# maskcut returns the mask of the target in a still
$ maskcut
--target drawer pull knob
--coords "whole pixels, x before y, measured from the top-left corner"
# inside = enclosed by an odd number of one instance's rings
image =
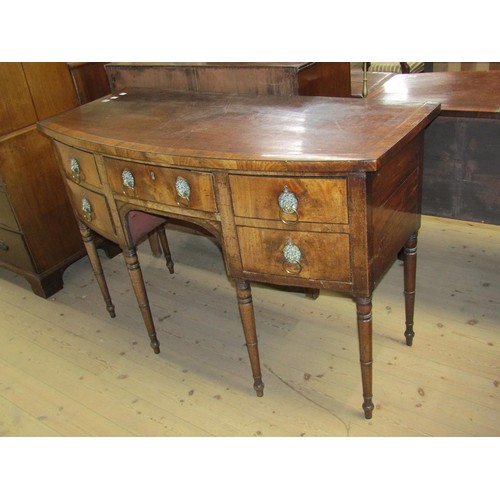
[[[302,269],[301,261],[302,255],[300,248],[291,241],[290,239],[283,249],[284,265],[285,271],[289,274],[296,275],[300,273]]]
[[[81,171],[79,163],[77,159],[71,156],[70,161],[70,168],[71,176],[74,181],[78,183],[80,183],[80,175]]]
[[[176,181],[175,186],[177,198],[176,201],[179,207],[185,208],[190,206],[190,187],[187,181],[183,178],[179,176]]]
[[[280,219],[284,224],[291,225],[295,224],[299,221],[298,206],[298,198],[293,192],[289,191],[288,187],[285,185],[283,190],[278,198],[279,211],[279,215]],[[284,214],[289,215],[293,215],[292,219],[284,217]]]
[[[9,249],[9,248],[8,244],[4,241],[0,240],[0,250],[4,251],[8,251]]]
[[[123,186],[129,189],[134,190],[135,186],[135,179],[132,173],[132,172],[127,169],[126,169],[122,171],[122,178]],[[125,191],[124,194],[126,194]]]
[[[86,222],[91,222],[95,217],[92,207],[88,199],[84,197],[82,199],[82,205],[83,217]]]

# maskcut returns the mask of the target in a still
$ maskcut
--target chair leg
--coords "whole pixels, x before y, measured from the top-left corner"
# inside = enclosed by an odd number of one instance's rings
[[[80,231],[87,253],[91,265],[97,282],[101,290],[102,295],[106,305],[106,309],[113,319],[115,316],[115,308],[112,303],[109,291],[104,274],[101,263],[91,231],[83,222],[78,221]]]
[[[164,256],[166,260],[166,264],[170,274],[174,274],[174,264],[171,255],[165,230],[165,225],[162,225],[157,231],[161,246],[163,250]]]
[[[130,278],[142,316],[150,339],[150,344],[153,350],[157,355],[160,351],[159,344],[157,337],[149,303],[142,273],[135,248],[125,248],[123,251],[124,258],[126,263]]]

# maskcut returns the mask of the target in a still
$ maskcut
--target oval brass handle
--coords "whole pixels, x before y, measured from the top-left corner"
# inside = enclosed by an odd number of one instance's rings
[[[302,257],[302,253],[299,247],[293,243],[294,242],[290,239],[283,249],[284,265],[285,271],[289,274],[296,275],[300,273],[302,269],[302,266],[300,262]]]
[[[86,222],[91,222],[94,218],[95,220],[95,215],[92,209],[92,207],[88,199],[84,197],[82,199],[82,205],[83,217]]]
[[[122,180],[123,186],[129,189],[134,190],[135,186],[135,179],[131,171],[127,169],[126,169],[122,171]],[[126,194],[125,192],[124,190],[124,194]]]
[[[283,191],[278,197],[279,215],[280,219],[284,224],[291,225],[295,224],[299,221],[298,206],[298,197],[292,192],[288,188],[285,184]],[[283,214],[292,215],[293,217],[292,219],[288,219],[283,216]]]
[[[8,244],[4,241],[0,240],[0,250],[4,251],[8,251],[9,249],[9,248]]]
[[[77,159],[71,156],[70,161],[70,168],[71,176],[74,181],[78,183],[80,183],[81,177],[80,178],[81,171],[79,163]]]
[[[176,193],[176,202],[179,207],[186,208],[190,206],[190,194],[191,192],[189,184],[184,178],[179,176],[176,181],[175,185]]]

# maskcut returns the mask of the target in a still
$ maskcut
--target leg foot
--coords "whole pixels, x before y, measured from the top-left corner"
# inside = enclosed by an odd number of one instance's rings
[[[254,380],[254,388],[258,397],[263,397],[264,384],[262,380],[258,347],[252,298],[250,285],[248,281],[242,280],[236,280],[236,287],[238,303],[243,328],[253,376]]]
[[[113,319],[115,316],[115,309],[111,299],[102,267],[102,266],[91,230],[82,222],[78,220],[80,231],[94,275],[99,286],[108,312]]]
[[[167,267],[170,273],[170,274],[174,274],[174,264],[171,255],[165,230],[165,226],[163,224],[157,231],[157,232],[164,255],[166,262]]]
[[[358,332],[361,372],[362,377],[363,397],[364,401],[362,406],[364,413],[366,419],[371,419],[374,406],[372,400],[372,366],[373,362],[372,357],[372,308],[371,297],[360,297],[356,299]]]
[[[405,318],[406,329],[404,335],[408,346],[412,345],[414,336],[415,334],[413,329],[416,281],[417,242],[417,233],[414,233],[405,244],[403,251],[404,275]]]
[[[124,249],[123,253],[131,281],[142,316],[150,339],[150,344],[153,350],[157,355],[160,351],[159,342],[157,338],[154,324],[149,304],[142,273],[135,248],[128,249]]]

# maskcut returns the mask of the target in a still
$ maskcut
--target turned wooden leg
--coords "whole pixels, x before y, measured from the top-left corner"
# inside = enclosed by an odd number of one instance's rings
[[[236,287],[239,309],[242,323],[254,381],[254,388],[258,397],[263,396],[264,385],[262,381],[255,322],[254,312],[250,285],[248,281],[244,280],[236,280]]]
[[[404,272],[404,286],[405,308],[405,318],[406,329],[404,334],[406,339],[406,345],[411,346],[413,341],[414,333],[413,327],[415,298],[416,280],[417,243],[417,233],[414,233],[405,244],[403,252]]]
[[[83,222],[78,221],[80,233],[82,237],[87,253],[89,260],[106,305],[106,309],[112,318],[115,317],[115,308],[112,303],[109,291],[103,271],[101,261],[97,251],[93,236],[91,231]]]
[[[174,264],[171,255],[165,230],[165,226],[163,224],[157,231],[157,232],[166,262],[167,267],[171,275],[174,273]]]
[[[373,362],[372,357],[372,306],[371,297],[360,297],[356,299],[358,332],[361,372],[362,377],[363,397],[364,401],[362,405],[366,419],[372,418],[372,413],[374,406],[372,400],[372,366]]]
[[[158,236],[156,233],[148,234],[148,238],[152,254],[154,257],[159,258],[161,255],[161,251],[158,240]]]
[[[128,249],[124,249],[123,253],[131,281],[136,297],[149,337],[151,346],[154,352],[158,354],[160,352],[159,345],[149,304],[142,273],[135,248]]]

